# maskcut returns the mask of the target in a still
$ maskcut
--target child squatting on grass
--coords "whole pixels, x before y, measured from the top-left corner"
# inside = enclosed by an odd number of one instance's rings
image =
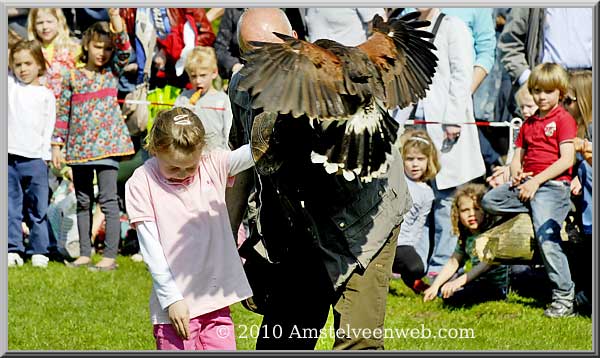
[[[234,151],[215,150],[204,153],[205,132],[201,121],[190,109],[180,107],[159,113],[148,136],[147,149],[153,157],[135,171],[126,184],[126,208],[130,221],[137,229],[142,256],[152,276],[153,288],[150,299],[151,320],[158,350],[236,350],[233,322],[230,315],[229,305],[253,296],[234,242],[225,202],[225,190],[234,175],[251,167],[253,163],[249,145],[245,145]]]
[[[560,232],[570,208],[570,187],[572,167],[575,155],[574,140],[577,134],[577,126],[574,119],[559,103],[567,92],[569,82],[567,73],[559,64],[545,63],[535,67],[528,80],[528,88],[539,108],[536,113],[527,119],[522,125],[515,143],[516,149],[510,166],[511,182],[503,184],[489,191],[483,198],[482,205],[487,212],[499,215],[527,212],[531,215],[535,234],[546,271],[553,286],[552,295],[552,304],[543,313],[548,317],[573,316],[574,284],[571,278],[568,260],[562,249]]]
[[[506,298],[508,283],[508,268],[504,265],[491,265],[481,261],[472,253],[477,235],[489,228],[492,222],[492,218],[484,212],[481,206],[481,201],[487,188],[481,184],[465,184],[459,188],[455,194],[451,209],[452,231],[459,238],[455,251],[429,288],[424,293],[424,301],[434,300],[440,290],[445,303],[452,305],[467,305],[494,300],[501,300]],[[468,272],[455,276],[465,259],[470,259],[472,267]]]

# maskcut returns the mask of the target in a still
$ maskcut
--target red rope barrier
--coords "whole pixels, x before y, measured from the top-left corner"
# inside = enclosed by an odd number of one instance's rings
[[[132,104],[144,104],[148,105],[167,106],[174,106],[174,104],[158,102],[147,101],[141,100],[129,100],[119,99],[116,101],[121,104],[125,103]]]
[[[511,122],[496,122],[478,121],[470,122],[450,123],[437,121],[415,120],[407,120],[405,124],[451,124],[462,125],[464,124],[481,126],[486,127],[507,127],[511,126]]]
[[[485,127],[508,127],[512,125],[510,122],[497,122],[477,121],[472,122],[452,123],[460,125],[464,124],[475,125]],[[172,107],[174,104],[160,102],[156,102],[141,100],[130,100],[118,99],[118,103],[123,104],[123,103],[134,104],[141,104],[161,106],[168,106]],[[450,124],[443,122],[436,121],[416,120],[407,120],[405,124]]]

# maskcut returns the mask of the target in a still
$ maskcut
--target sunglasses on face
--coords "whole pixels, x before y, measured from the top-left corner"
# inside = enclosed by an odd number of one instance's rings
[[[568,106],[570,105],[577,100],[575,97],[571,97],[567,96],[563,99],[563,104]]]

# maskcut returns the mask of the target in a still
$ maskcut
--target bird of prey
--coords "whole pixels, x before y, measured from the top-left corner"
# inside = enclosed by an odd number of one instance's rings
[[[309,120],[318,140],[312,144],[311,162],[323,164],[329,174],[342,174],[349,182],[357,177],[365,183],[386,173],[392,148],[398,137],[398,123],[389,115],[388,110],[413,104],[424,97],[434,75],[437,59],[434,53],[435,47],[429,40],[434,36],[421,28],[431,25],[429,21],[418,20],[420,12],[414,12],[397,19],[386,22],[377,14],[372,21],[373,34],[367,41],[355,47],[345,46],[335,41],[320,39],[312,43],[278,33],[273,33],[281,39],[282,43],[248,42],[253,48],[242,55],[247,62],[240,71],[241,76],[238,89],[250,92],[253,109],[262,108],[262,113],[254,119],[251,138],[253,154],[258,170],[261,158],[275,158],[278,154],[272,144],[278,121]],[[276,165],[269,170],[263,169],[263,173],[269,174],[278,169]]]

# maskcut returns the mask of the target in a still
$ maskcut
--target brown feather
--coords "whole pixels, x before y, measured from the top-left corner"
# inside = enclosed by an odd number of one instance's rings
[[[418,20],[418,13],[411,13],[388,23],[376,15],[373,21],[373,34],[368,40],[356,47],[348,47],[334,41],[321,39],[311,43],[274,32],[284,42],[278,43],[251,42],[253,49],[243,55],[247,63],[240,71],[241,78],[237,90],[247,90],[251,95],[253,108],[261,108],[267,112],[279,113],[283,123],[290,118],[308,117],[314,124],[314,130],[318,140],[311,141],[314,153],[325,155],[328,168],[336,164],[339,169],[356,171],[360,179],[369,180],[380,175],[397,135],[397,123],[387,114],[387,110],[397,107],[405,107],[423,98],[432,81],[438,58],[434,55],[435,46],[427,40],[432,37],[431,33],[420,30],[430,22]],[[314,162],[324,159],[317,156]]]

